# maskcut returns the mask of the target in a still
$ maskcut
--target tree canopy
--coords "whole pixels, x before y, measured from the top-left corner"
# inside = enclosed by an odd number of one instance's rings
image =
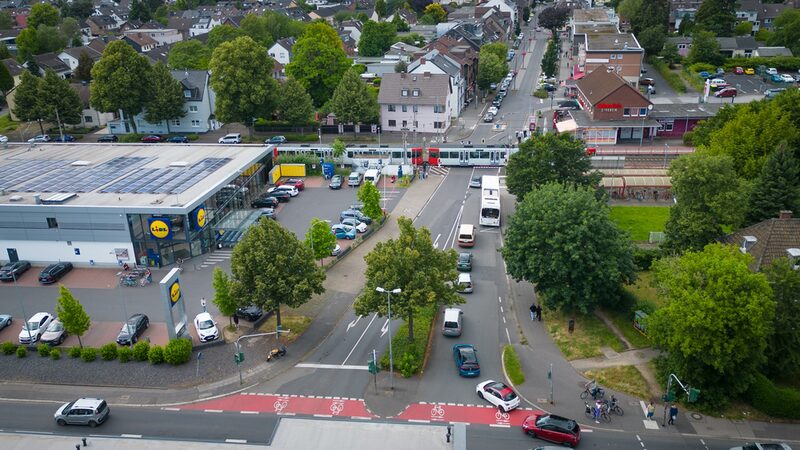
[[[15,83],[14,79],[7,68],[4,64],[0,64],[0,90],[5,98],[10,90],[14,87]]]
[[[113,41],[106,46],[100,60],[92,67],[91,74],[94,81],[90,86],[91,98],[90,103],[101,112],[115,112],[122,110],[126,120],[130,122],[132,129],[136,132],[136,124],[133,117],[142,111],[150,96],[150,87],[145,81],[149,79],[151,69],[147,58],[139,54],[129,45],[123,41]]]
[[[352,70],[348,70],[342,78],[333,95],[330,102],[330,106],[338,121],[342,123],[351,123],[355,124],[368,123],[374,123],[378,120],[379,114],[379,106],[376,99],[369,91],[366,85],[360,78],[356,71]]]
[[[384,213],[380,203],[381,195],[377,187],[367,180],[359,189],[357,196],[358,200],[364,205],[363,209],[363,213],[375,221],[379,220],[383,217]]]
[[[703,0],[696,12],[695,17],[695,25],[720,37],[730,37],[734,35],[734,30],[737,20],[736,14],[737,0]]]
[[[478,70],[477,83],[479,88],[485,91],[490,89],[490,84],[499,82],[506,75],[507,64],[505,63],[505,59],[499,59],[494,53],[481,51],[478,63]]]
[[[666,36],[665,27],[658,25],[643,30],[638,37],[640,43],[648,56],[654,56],[659,54],[664,47],[666,40]]]
[[[287,74],[298,81],[310,94],[316,106],[321,106],[330,99],[344,74],[351,64],[343,49],[343,45],[336,31],[325,22],[314,22],[306,27],[304,32],[293,46],[293,59],[286,67]]]
[[[790,380],[800,378],[800,328],[798,324],[800,320],[800,272],[794,268],[794,263],[785,256],[772,261],[770,265],[764,268],[764,272],[773,291],[773,296],[776,306],[771,334],[766,349],[766,373],[777,379]]]
[[[692,45],[686,58],[688,63],[692,64],[699,63],[707,63],[715,66],[719,65],[723,62],[724,58],[720,53],[720,47],[715,35],[711,32],[707,31],[695,31],[693,34]]]
[[[420,23],[427,25],[435,25],[439,23],[445,22],[447,19],[447,12],[441,4],[437,3],[429,3],[424,9],[424,14],[420,19]]]
[[[41,25],[47,25],[55,27],[60,21],[60,11],[49,3],[37,3],[32,6],[29,14],[26,19],[26,25],[31,28],[36,29]]]
[[[221,268],[217,267],[214,270],[212,281],[212,287],[214,290],[214,297],[212,301],[216,306],[221,314],[227,316],[232,320],[232,316],[235,314],[238,307],[236,300],[232,293],[230,278]]]
[[[228,24],[224,24],[212,28],[208,35],[207,46],[213,51],[220,45],[223,43],[232,41],[240,37],[246,36],[245,31],[241,28],[235,27]]]
[[[383,56],[396,41],[397,37],[395,25],[390,22],[375,22],[370,20],[364,24],[358,45],[359,55],[367,57]]]
[[[177,70],[208,70],[211,54],[211,49],[198,40],[194,39],[189,39],[191,40],[176,42],[170,49],[168,56],[168,63],[170,68]]]
[[[148,122],[156,124],[166,120],[168,133],[170,121],[181,118],[186,115],[183,87],[178,81],[174,79],[166,65],[162,62],[158,62],[151,70],[149,83],[151,90],[151,95],[146,105],[145,118]]]
[[[525,280],[536,284],[545,304],[552,308],[572,312],[589,313],[598,305],[609,305],[618,301],[622,283],[632,282],[636,276],[632,245],[627,237],[609,218],[609,207],[605,201],[596,198],[594,189],[551,183],[532,190],[517,205],[515,213],[511,216],[502,253],[509,274],[516,280]]]
[[[331,232],[331,228],[329,222],[315,217],[311,221],[310,225],[305,238],[305,244],[311,249],[315,259],[321,262],[325,257],[329,257],[337,244],[335,235]],[[265,221],[270,219],[261,219]]]
[[[793,8],[785,8],[773,22],[773,32],[769,38],[769,44],[785,46],[790,49],[795,56],[800,55],[800,10]]]
[[[91,70],[94,64],[94,60],[89,55],[87,51],[82,51],[79,56],[78,65],[74,73],[74,77],[79,80],[89,82],[87,81],[91,81]]]
[[[60,294],[57,300],[56,310],[56,314],[67,332],[78,337],[80,347],[82,347],[81,337],[89,328],[91,324],[91,320],[81,304],[65,286],[61,285],[59,289]]]
[[[551,6],[544,9],[539,13],[538,20],[539,25],[552,31],[554,31],[562,27],[566,24],[570,14],[570,8],[562,5],[557,6]]]
[[[767,219],[776,217],[781,210],[786,210],[800,212],[800,163],[796,157],[796,150],[790,150],[784,142],[774,152],[770,154],[762,169],[761,175],[756,179],[749,197],[749,205],[746,218],[746,224],[753,224]]]
[[[281,84],[280,91],[280,95],[277,101],[277,111],[281,120],[285,120],[291,124],[305,124],[312,120],[312,116],[314,112],[313,102],[309,94],[296,80],[288,79]]]
[[[58,121],[73,125],[81,123],[83,106],[78,93],[70,86],[69,81],[60,77],[51,69],[47,69],[44,76],[39,84],[39,101],[43,119],[51,123],[58,123]]]

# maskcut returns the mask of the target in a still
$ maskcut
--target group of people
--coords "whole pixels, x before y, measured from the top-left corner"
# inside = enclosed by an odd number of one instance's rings
[[[538,321],[542,321],[542,310],[541,306],[534,303],[530,307],[531,320],[534,321],[538,319]]]
[[[666,423],[670,425],[674,425],[677,418],[678,413],[678,409],[676,403],[672,403],[669,409],[669,419]],[[653,420],[655,412],[655,406],[652,400],[647,407],[647,412],[646,416],[648,420]]]

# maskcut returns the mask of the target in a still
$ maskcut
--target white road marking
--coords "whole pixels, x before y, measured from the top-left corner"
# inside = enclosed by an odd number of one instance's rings
[[[329,414],[315,414],[312,416],[316,417],[323,418],[332,418],[333,416]]]
[[[490,427],[506,428],[510,428],[510,425],[493,424],[489,424]]]
[[[180,411],[180,408],[170,407],[162,407],[161,410],[168,411]]]
[[[503,323],[505,324],[506,322],[506,320],[505,316],[502,316]]]
[[[430,420],[411,419],[410,420],[409,418],[408,422],[417,423],[430,423]]]
[[[439,238],[441,237],[441,233],[439,233],[435,239],[434,243],[433,244],[434,248],[438,248],[438,246]]]
[[[359,315],[359,316],[348,324],[347,328],[347,332],[349,332],[351,328],[355,326],[362,317],[362,315]]]
[[[388,317],[381,328],[381,338],[388,332],[389,328],[389,322]]]
[[[211,409],[207,409],[203,411],[207,413],[222,413],[223,411],[224,410]]]
[[[245,444],[247,443],[247,440],[241,439],[226,439],[225,441],[226,443]]]
[[[240,411],[241,414],[251,414],[256,415],[260,413],[257,411]]]
[[[303,368],[328,369],[354,370],[368,370],[368,366],[349,365],[327,364],[305,363],[299,363],[294,367]]]
[[[142,438],[142,435],[140,434],[121,434],[120,436],[123,438],[138,438],[136,439]]]
[[[502,298],[500,297],[498,297],[498,302],[502,304]]]
[[[500,306],[500,312],[503,313],[504,313],[504,310],[502,306]]]
[[[505,330],[507,337],[509,345],[510,343],[511,345],[511,341],[509,332],[507,327],[506,326]]]
[[[351,349],[347,356],[342,363],[342,365],[345,365],[347,361],[354,351],[355,349],[363,338],[369,328],[374,321],[377,317],[377,313],[376,312],[373,316],[373,317],[369,323],[365,328],[361,335],[357,341]]]

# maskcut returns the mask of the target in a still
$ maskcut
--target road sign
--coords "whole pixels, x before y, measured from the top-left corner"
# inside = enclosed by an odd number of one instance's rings
[[[243,352],[239,352],[234,354],[234,360],[237,365],[243,362],[244,362],[244,354]]]

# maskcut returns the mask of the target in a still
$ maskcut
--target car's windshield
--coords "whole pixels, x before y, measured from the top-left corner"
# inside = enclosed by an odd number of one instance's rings
[[[517,398],[517,396],[515,392],[509,390],[509,391],[503,398],[504,401],[509,401],[513,400]]]
[[[213,321],[209,320],[201,320],[200,322],[199,320],[198,328],[202,330],[206,330],[214,327],[214,325]]]
[[[27,324],[27,329],[34,331],[39,329],[39,322],[37,321],[29,321]]]
[[[52,322],[47,329],[47,331],[54,332],[63,331],[64,327],[62,323],[57,321],[56,322]]]

